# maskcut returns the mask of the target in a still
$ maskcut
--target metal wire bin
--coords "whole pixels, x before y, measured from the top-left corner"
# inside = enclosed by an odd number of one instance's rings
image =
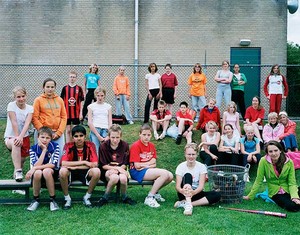
[[[246,178],[248,177],[250,165],[248,163],[246,167],[231,165],[213,165],[207,167],[208,177],[208,182],[211,190],[217,191],[221,193],[221,203],[240,203],[244,194],[245,187],[246,183]]]

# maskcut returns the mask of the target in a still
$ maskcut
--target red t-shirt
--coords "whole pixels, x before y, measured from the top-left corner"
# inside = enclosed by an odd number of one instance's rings
[[[63,87],[61,94],[61,98],[63,99],[65,106],[67,114],[67,118],[70,119],[80,118],[79,117],[80,113],[80,109],[81,103],[84,99],[83,91],[81,87],[77,85],[76,85],[73,87],[69,86],[71,85],[67,85]]]
[[[151,114],[151,115],[155,115],[156,116],[158,120],[166,118],[165,117],[165,116],[170,115],[171,115],[171,112],[168,110],[163,110],[165,111],[161,114],[158,109],[155,109]]]
[[[261,110],[255,109],[251,106],[246,109],[245,119],[249,119],[250,122],[254,122],[255,121],[259,118],[261,118],[261,119],[260,123],[257,124],[262,125],[262,121],[264,118],[265,112],[264,108],[259,109]]]
[[[175,74],[171,73],[172,74],[168,75],[166,73],[161,76],[162,89],[163,88],[176,88],[174,87],[178,85],[178,82]]]
[[[78,150],[73,142],[66,143],[64,147],[63,155],[62,156],[62,161],[79,161],[86,160],[90,162],[98,162],[98,157],[96,152],[96,148],[94,143],[89,141],[85,141],[85,145],[83,149],[78,151]],[[84,154],[84,152],[86,149],[86,154]],[[77,156],[77,160],[76,158]]]
[[[184,114],[180,111],[177,111],[176,114],[176,119],[177,117],[182,118],[191,119],[191,120],[193,119],[191,115],[188,113]],[[191,121],[185,121],[184,125],[193,125],[193,122]],[[178,125],[178,121],[176,121],[177,123]]]
[[[147,146],[142,143],[141,140],[137,140],[139,141],[134,142],[131,147],[130,150],[130,163],[139,162],[147,162],[151,160],[153,158],[157,158],[155,146],[153,143],[149,142]],[[131,169],[134,169],[134,164],[131,164]]]

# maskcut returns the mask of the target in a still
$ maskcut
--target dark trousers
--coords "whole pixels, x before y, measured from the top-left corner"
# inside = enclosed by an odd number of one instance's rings
[[[88,105],[92,103],[93,100],[96,101],[94,94],[95,89],[88,89],[88,91],[86,95],[84,104],[82,112],[83,118],[84,119],[87,114],[88,110],[87,109]]]
[[[272,197],[272,199],[276,204],[282,208],[287,210],[288,211],[296,212],[300,210],[300,205],[297,204],[292,201],[291,198],[290,194],[286,193],[284,194],[277,194]],[[298,194],[300,197],[300,186],[298,189]]]
[[[223,164],[240,165],[241,163],[241,156],[240,154],[232,153],[223,152],[219,152],[219,158],[217,162],[217,164]]]
[[[221,194],[218,192],[213,191],[205,192],[201,191],[200,193],[194,195],[191,199],[192,201],[196,201],[199,200],[204,197],[208,200],[209,204],[213,204],[218,202],[219,200],[220,202]],[[181,187],[182,189],[185,184],[188,184],[192,186],[193,178],[191,174],[189,173],[187,173],[183,176],[181,184]],[[177,194],[180,201],[183,200],[185,200],[185,196],[182,194],[178,192]]]
[[[201,151],[200,153],[200,157],[205,165],[208,166],[215,164],[215,160],[213,160],[209,154],[204,151]],[[210,152],[216,156],[218,157],[219,156],[218,147],[215,145],[210,145],[209,148]]]
[[[247,159],[248,155],[246,154],[244,154],[243,157],[243,166],[246,166],[248,162]],[[261,154],[255,154],[255,155],[257,159],[257,164],[258,164],[261,158]]]
[[[244,91],[238,90],[232,90],[232,101],[234,101],[238,107],[243,119],[244,121],[245,119],[245,112],[246,112],[244,96]]]
[[[148,123],[149,122],[150,110],[151,105],[152,101],[153,98],[154,100],[154,105],[153,110],[157,109],[158,105],[159,99],[156,98],[157,94],[159,93],[159,89],[153,89],[149,90],[149,91],[152,97],[151,101],[147,93],[146,103],[145,101],[144,118],[144,123]]]

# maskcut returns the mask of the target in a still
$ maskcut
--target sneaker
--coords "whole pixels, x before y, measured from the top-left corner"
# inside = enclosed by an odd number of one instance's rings
[[[131,119],[128,123],[131,125],[135,124],[134,123]]]
[[[158,141],[159,137],[158,133],[154,133],[154,137],[156,141],[157,139]]]
[[[137,202],[129,197],[127,197],[121,201],[123,202],[121,203],[132,205],[136,205],[137,203]]]
[[[50,211],[54,211],[59,210],[59,207],[56,201],[54,200],[53,199],[50,203]]]
[[[184,207],[184,211],[183,214],[186,215],[192,215],[193,207],[191,203],[186,203]]]
[[[92,203],[90,202],[90,198],[88,198],[84,196],[83,199],[83,203],[86,207],[91,208],[92,207]]]
[[[67,210],[71,208],[71,203],[72,205],[71,200],[65,200],[65,203],[63,207],[64,210]]]
[[[184,200],[180,201],[175,202],[174,207],[175,208],[184,208],[186,203],[186,201]]]
[[[32,202],[27,208],[28,211],[34,211],[38,208],[39,204],[39,202],[35,200],[32,201]]]
[[[15,194],[25,195],[26,194],[25,190],[12,190],[12,193]]]
[[[165,199],[158,193],[154,195],[155,200],[158,202],[165,202]]]
[[[22,170],[17,170],[16,172],[15,170],[15,174],[14,177],[17,182],[21,182],[23,179],[23,174]]]
[[[148,207],[157,208],[161,205],[156,201],[157,200],[153,197],[150,197],[148,195],[145,199],[144,204],[150,206]]]
[[[100,198],[96,205],[97,207],[101,207],[108,203],[108,200],[106,198],[102,197],[100,197]]]
[[[180,145],[182,140],[182,135],[178,135],[176,139],[176,142],[174,142],[178,145]]]
[[[267,182],[266,177],[265,179],[265,175],[264,177],[263,182]]]

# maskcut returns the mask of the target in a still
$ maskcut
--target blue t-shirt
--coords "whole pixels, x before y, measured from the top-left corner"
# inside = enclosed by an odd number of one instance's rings
[[[86,79],[86,88],[89,89],[93,89],[97,88],[98,84],[98,82],[101,78],[100,75],[88,73],[87,72],[84,76]]]
[[[242,137],[240,140],[240,143],[243,144],[244,144],[245,151],[249,153],[256,151],[256,144],[260,143],[259,142],[259,139],[254,137],[251,141],[245,140],[246,137]]]

